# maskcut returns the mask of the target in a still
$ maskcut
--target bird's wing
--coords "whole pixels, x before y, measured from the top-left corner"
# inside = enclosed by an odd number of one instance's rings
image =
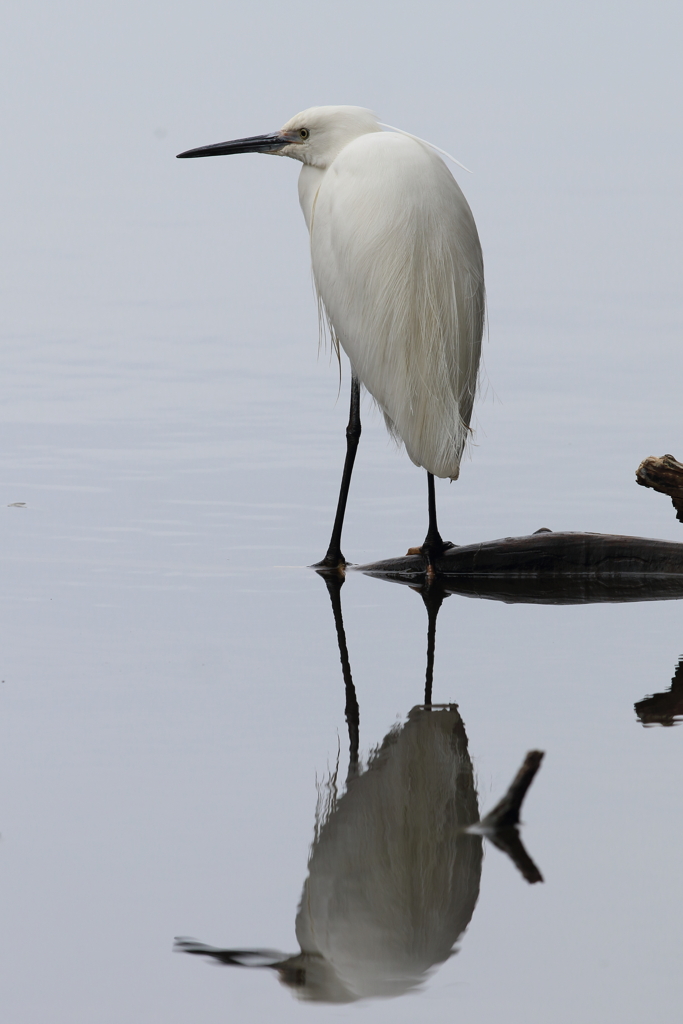
[[[358,377],[379,404],[393,433],[404,442],[411,459],[439,477],[456,477],[467,436],[477,380],[484,315],[483,261],[477,232],[469,206],[447,167],[435,153],[413,139],[391,133],[374,133],[360,137],[346,147],[328,168],[318,189],[310,225],[314,278],[331,324]]]

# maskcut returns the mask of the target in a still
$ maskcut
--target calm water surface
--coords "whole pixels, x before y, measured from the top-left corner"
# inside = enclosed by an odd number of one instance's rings
[[[682,730],[639,719],[633,704],[669,688],[683,647],[681,602],[560,606],[512,605],[451,595],[444,601],[438,624],[432,700],[447,706],[428,720],[416,709],[424,699],[428,617],[419,593],[351,572],[341,592],[348,655],[360,713],[360,775],[344,795],[349,763],[345,686],[330,600],[323,580],[304,566],[324,550],[342,458],[343,401],[334,406],[334,374],[302,354],[289,378],[239,367],[240,349],[209,342],[190,351],[143,340],[135,351],[105,347],[95,359],[87,342],[71,341],[70,359],[52,361],[49,344],[34,336],[8,361],[3,495],[2,824],[5,992],[13,1021],[293,1019],[364,1014],[371,1020],[413,1020],[420,1001],[435,1020],[626,1021],[677,1019],[683,813],[680,780]],[[530,407],[483,404],[487,437],[455,487],[441,486],[443,517],[454,540],[484,539],[545,526],[611,528],[680,539],[669,501],[624,482],[597,488],[588,449],[564,458],[568,477],[588,463],[585,488],[519,491],[516,478],[531,480],[538,459],[552,459],[577,383],[570,375],[530,450],[519,446],[515,418],[536,416]],[[400,552],[424,532],[422,475],[387,446],[379,422],[368,414],[345,547],[358,561]],[[457,830],[493,806],[532,747],[547,755],[525,804],[523,840],[546,881],[529,886],[502,852]],[[174,935],[226,949],[272,949],[281,971],[216,965],[172,951]],[[619,409],[604,405],[587,424],[630,469],[649,451],[613,425]],[[337,964],[301,956],[300,947],[323,949]],[[29,402],[33,388],[45,396],[38,416]]]

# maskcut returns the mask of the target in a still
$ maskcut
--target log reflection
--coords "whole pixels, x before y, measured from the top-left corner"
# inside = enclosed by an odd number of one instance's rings
[[[644,726],[659,724],[665,726],[674,726],[683,716],[683,656],[679,661],[669,690],[646,697],[634,705],[636,713]]]
[[[272,950],[220,949],[189,939],[177,939],[177,950],[207,957],[227,965],[270,969],[303,1000],[343,1004],[363,999],[395,997],[419,987],[431,970],[447,960],[468,926],[479,897],[484,835],[509,856],[530,883],[543,880],[523,847],[517,827],[521,802],[543,755],[533,753],[499,805],[480,822],[477,794],[465,727],[456,704],[432,704],[436,622],[445,594],[438,586],[420,590],[428,613],[425,703],[414,707],[403,724],[391,729],[363,767],[359,761],[359,706],[352,676],[341,603],[342,576],[330,575],[324,577],[332,607],[346,696],[345,711],[349,737],[349,768],[344,793],[338,795],[334,779],[322,792],[308,867],[295,924],[299,953],[289,955]]]

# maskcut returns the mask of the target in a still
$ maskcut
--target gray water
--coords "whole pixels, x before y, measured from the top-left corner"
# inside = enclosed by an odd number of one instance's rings
[[[523,840],[545,881],[531,886],[489,842],[467,886],[474,904],[453,956],[425,970],[408,995],[304,1006],[273,971],[220,966],[172,950],[175,935],[227,949],[298,951],[295,923],[317,821],[336,771],[338,810],[359,827],[343,788],[349,761],[345,689],[330,601],[323,580],[307,568],[327,547],[343,454],[349,373],[317,350],[317,324],[293,162],[257,157],[177,163],[173,154],[188,147],[274,129],[298,109],[320,102],[357,102],[451,151],[477,173],[458,173],[480,227],[489,277],[486,389],[476,411],[477,441],[457,483],[437,488],[443,533],[458,544],[528,533],[542,527],[683,539],[669,499],[634,485],[634,469],[646,455],[681,454],[680,164],[680,12],[671,4],[464,5],[366,6],[173,4],[8,4],[2,18],[4,107],[1,399],[3,531],[0,786],[3,1018],[13,1024],[330,1019],[445,1020],[621,1024],[680,1020],[682,729],[640,722],[633,704],[668,689],[683,649],[683,605],[678,601],[546,607],[449,596],[438,620],[433,700],[458,706],[458,765],[480,814],[495,805],[530,748],[547,752],[524,806]],[[424,698],[428,616],[419,593],[350,572],[340,596],[358,706],[362,765],[393,730],[392,771],[409,714]],[[425,474],[387,440],[380,418],[367,403],[343,546],[356,563],[400,554],[425,536]]]

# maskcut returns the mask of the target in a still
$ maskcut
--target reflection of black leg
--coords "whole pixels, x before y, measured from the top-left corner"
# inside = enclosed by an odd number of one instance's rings
[[[352,677],[343,621],[340,593],[344,580],[342,576],[335,574],[322,573],[326,583],[332,606],[346,695],[345,716],[349,734],[349,777],[356,775],[358,768],[359,744],[359,708],[355,688]]]
[[[425,686],[424,705],[429,706],[432,702],[432,691],[437,617],[446,594],[438,581],[434,581],[429,585],[423,586],[421,592],[428,614],[427,655],[427,662]]]
[[[341,538],[345,512],[352,473],[361,431],[360,408],[360,385],[357,377],[352,374],[351,387],[350,412],[349,421],[346,429],[347,449],[337,509],[329,547],[324,559],[316,564],[315,568],[330,568],[337,569],[342,568],[347,564],[341,550]]]
[[[428,496],[429,518],[428,531],[422,548],[422,552],[427,558],[429,567],[433,572],[435,560],[443,554],[446,546],[440,535],[437,524],[434,477],[432,474],[428,472]]]

